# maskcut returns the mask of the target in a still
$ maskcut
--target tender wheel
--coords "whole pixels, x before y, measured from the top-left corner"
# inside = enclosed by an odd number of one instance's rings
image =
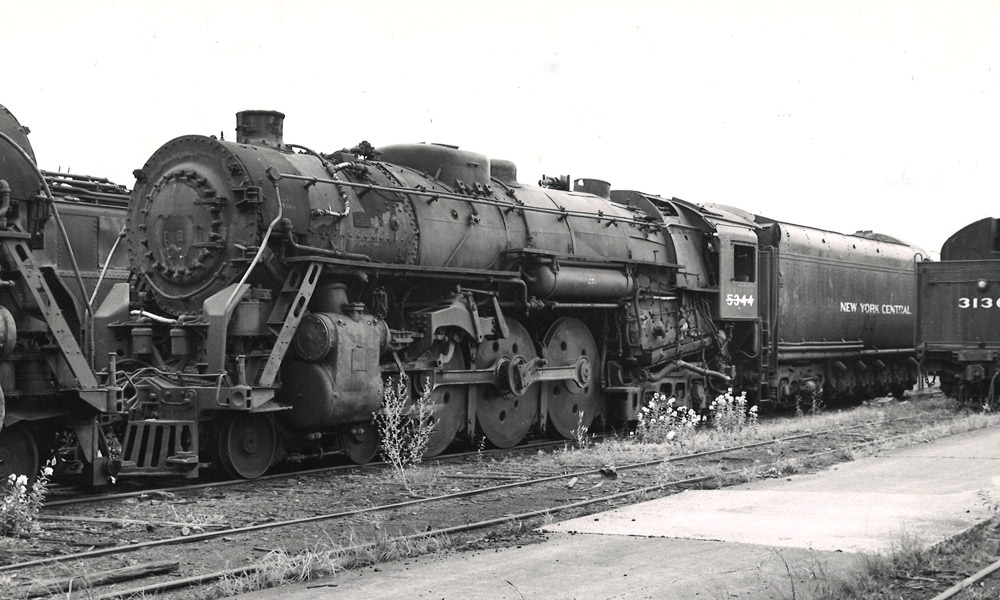
[[[222,415],[217,422],[217,454],[220,464],[227,474],[235,478],[253,479],[264,474],[271,465],[277,451],[277,434],[274,422],[270,415],[257,413],[235,413]]]
[[[530,430],[537,419],[541,388],[539,384],[532,384],[523,394],[508,397],[491,385],[480,386],[476,410],[477,421],[483,433],[492,444],[500,448],[509,448],[519,443]],[[475,363],[476,368],[488,368],[494,366],[500,358],[513,359],[519,356],[528,361],[538,357],[529,334],[522,324],[512,319],[507,319],[510,336],[504,339],[484,342],[477,349]]]
[[[4,428],[0,434],[0,485],[6,484],[10,475],[25,475],[31,480],[37,476],[40,468],[40,457],[36,440],[34,434],[26,424],[20,423]]]
[[[589,428],[600,408],[603,392],[598,378],[601,371],[598,346],[588,327],[578,319],[564,316],[551,325],[544,339],[545,355],[547,366],[564,366],[574,364],[582,357],[588,358],[589,366],[585,367],[590,380],[582,388],[573,381],[545,381],[542,393],[548,398],[548,420],[561,436],[570,439],[575,438],[580,427]]]
[[[429,399],[433,407],[433,417],[434,427],[430,435],[427,447],[424,453],[424,457],[433,457],[438,455],[448,447],[461,429],[466,420],[467,412],[468,388],[464,386],[451,385],[439,387],[431,392]],[[457,350],[452,358],[444,367],[450,370],[465,369],[465,361]],[[416,388],[414,395],[419,394],[424,382],[418,379],[415,383]]]
[[[379,449],[380,443],[377,427],[373,422],[352,424],[349,429],[341,434],[341,441],[346,455],[354,464],[365,464],[371,461],[376,455]]]

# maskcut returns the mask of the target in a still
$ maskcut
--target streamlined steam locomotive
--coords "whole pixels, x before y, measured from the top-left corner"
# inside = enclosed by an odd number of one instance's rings
[[[951,236],[942,246],[940,262],[921,262],[917,264],[918,311],[917,315],[916,346],[924,371],[939,376],[941,391],[964,402],[995,406],[1000,375],[1000,227],[996,218],[985,218],[968,225]]]
[[[510,448],[532,432],[571,436],[581,427],[633,421],[646,398],[658,391],[700,410],[719,392],[733,387],[763,405],[792,405],[803,400],[853,400],[908,389],[916,380],[912,332],[914,247],[878,234],[845,235],[777,221],[725,206],[706,206],[634,191],[618,191],[602,180],[546,176],[537,187],[518,182],[515,164],[445,145],[359,146],[327,154],[283,141],[281,112],[248,111],[237,114],[237,141],[187,135],[164,144],[136,173],[125,229],[129,279],[101,285],[82,359],[90,363],[103,401],[86,404],[72,397],[50,401],[75,406],[90,420],[59,453],[61,463],[96,484],[115,474],[177,474],[192,477],[210,463],[237,477],[258,477],[277,461],[341,452],[361,463],[379,448],[371,417],[380,407],[387,378],[407,377],[413,396],[428,395],[435,424],[427,454],[440,453],[458,437]]]

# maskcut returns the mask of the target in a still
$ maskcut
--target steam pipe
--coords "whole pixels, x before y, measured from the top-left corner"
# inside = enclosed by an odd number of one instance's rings
[[[282,174],[281,178],[310,182],[331,184],[341,186],[359,188],[365,190],[424,196],[435,198],[446,198],[459,200],[472,204],[478,204],[498,207],[504,209],[520,210],[602,221],[612,221],[631,224],[642,227],[652,227],[659,228],[663,226],[653,221],[617,216],[596,214],[578,211],[563,210],[552,208],[507,203],[459,194],[415,188],[395,187],[318,178],[310,176],[287,174]]]
[[[354,260],[364,262],[373,262],[369,256],[362,254],[350,253],[343,251],[331,249],[327,249],[300,244],[294,241],[292,234],[293,229],[290,221],[286,220],[283,224],[287,234],[287,241],[291,247],[300,252],[307,254],[315,254],[335,258],[349,260]]]
[[[337,218],[342,218],[350,214],[351,209],[350,198],[341,187],[342,182],[335,173],[356,164],[349,162],[343,162],[333,166],[320,154],[310,148],[296,144],[287,144],[287,148],[299,149],[317,158],[330,174],[334,185],[344,202],[344,210],[341,212],[331,210],[315,209],[312,213],[317,216],[331,216]],[[308,187],[323,180],[314,177],[305,185]]]
[[[788,360],[797,361],[822,360],[845,357],[862,356],[910,355],[915,353],[914,348],[897,348],[895,349],[886,349],[882,350],[876,349],[855,350],[845,349],[832,349],[826,352],[821,351],[795,352],[778,352],[778,361],[784,361]]]
[[[648,375],[647,381],[652,382],[660,381],[676,371],[684,370],[689,371],[702,376],[720,379],[728,383],[732,382],[732,378],[724,374],[707,369],[702,368],[684,361],[678,360],[671,364],[666,366],[658,371],[650,373]]]
[[[109,268],[112,259],[120,242],[125,236],[127,228],[127,225],[122,228],[110,250],[99,277],[95,285],[93,293],[89,300],[92,305],[96,299],[97,294]]]
[[[140,317],[147,318],[153,321],[164,324],[177,324],[179,320],[161,316],[142,310],[131,310],[130,315],[134,317]]]

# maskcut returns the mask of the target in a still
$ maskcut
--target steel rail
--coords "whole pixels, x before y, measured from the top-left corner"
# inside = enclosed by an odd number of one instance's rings
[[[1000,559],[990,565],[967,578],[961,581],[934,597],[930,600],[946,600],[954,597],[964,590],[985,579],[992,574],[1000,569]]]
[[[383,460],[361,464],[347,464],[270,474],[253,479],[236,479],[160,488],[153,488],[141,490],[91,496],[86,496],[54,501],[45,503],[43,508],[85,504],[89,503],[139,497],[145,494],[169,492],[170,493],[255,484],[260,482],[301,476],[355,470],[360,470],[387,465]],[[497,448],[449,454],[424,460],[423,464],[446,462],[481,455],[505,454],[523,450],[531,450],[554,446],[561,446],[573,441],[563,439],[533,442],[506,449]]]
[[[99,549],[78,553],[43,558],[0,566],[0,573],[15,571],[31,567],[126,553],[148,548],[191,543],[221,537],[350,517],[362,514],[387,511],[418,505],[473,496],[600,473],[601,467],[568,473],[472,489],[454,493],[410,500],[389,504],[281,521],[277,521],[183,536]],[[830,434],[880,423],[887,423],[916,418],[915,415],[895,419],[864,423],[851,426],[817,432],[812,432],[735,446],[619,466],[615,466],[618,471],[642,468],[769,445]],[[874,440],[860,444],[874,443],[882,440]],[[913,433],[908,433],[898,437],[904,437]],[[820,453],[842,450],[843,448]]]

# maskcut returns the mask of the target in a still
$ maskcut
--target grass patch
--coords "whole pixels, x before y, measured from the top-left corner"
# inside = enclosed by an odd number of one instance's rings
[[[997,560],[1000,555],[1000,518],[995,517],[957,536],[926,549],[917,541],[903,532],[891,552],[884,554],[866,556],[863,568],[850,579],[827,582],[818,600],[883,600],[894,599],[913,600],[927,598],[944,590]],[[972,598],[995,598],[995,591],[978,591],[971,588],[960,596],[965,600]]]
[[[216,583],[198,591],[197,598],[201,600],[230,597],[279,586],[300,583],[333,576],[342,572],[391,561],[437,552],[452,545],[451,540],[446,537],[431,537],[414,539],[402,537],[392,537],[384,533],[373,540],[346,547],[330,547],[323,545],[292,554],[282,549],[272,550],[254,565],[251,571],[242,575],[225,577]],[[348,540],[361,539],[361,536],[349,536]]]
[[[552,452],[539,451],[530,461],[521,456],[490,461],[485,467],[507,472],[529,472],[536,473],[561,472],[640,463],[740,445],[769,441],[811,432],[855,428],[842,437],[839,446],[847,446],[864,440],[885,437],[885,422],[901,417],[912,417],[927,422],[912,435],[918,441],[976,429],[1000,422],[1000,416],[975,413],[961,414],[953,401],[926,399],[917,404],[909,402],[864,406],[851,410],[804,415],[800,418],[762,421],[751,427],[719,429],[702,425],[692,428],[686,425],[684,434],[660,441],[636,443],[635,438],[623,435],[579,448],[569,446]],[[851,460],[857,451],[848,449],[839,453],[840,460]],[[773,458],[781,458],[784,444],[779,443],[772,448]],[[905,439],[892,443],[898,445],[913,443],[914,439]],[[864,423],[866,427],[856,428]]]

